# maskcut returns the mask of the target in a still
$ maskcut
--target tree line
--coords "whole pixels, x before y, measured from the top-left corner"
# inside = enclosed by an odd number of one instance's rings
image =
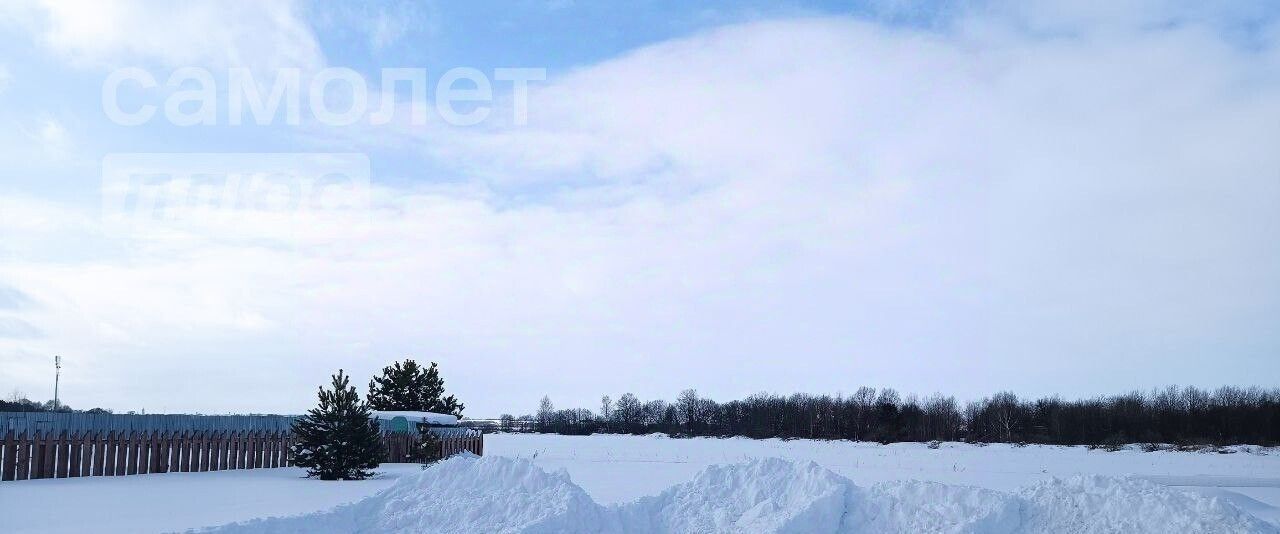
[[[21,391],[14,390],[7,400],[0,399],[0,412],[47,412],[70,413],[111,414],[112,410],[97,407],[85,410],[77,410],[61,402],[56,403],[52,400],[42,402],[29,399]]]
[[[672,403],[661,400],[642,401],[629,392],[614,400],[605,395],[596,411],[583,408],[556,409],[548,396],[543,398],[536,413],[519,417],[506,414],[498,421],[501,430],[568,434],[615,433],[644,434],[658,432],[681,436],[837,439],[889,442],[959,441],[1108,446],[1130,443],[1154,443],[1183,445],[1280,444],[1280,389],[1223,387],[1213,390],[1173,386],[1162,389],[1077,400],[1052,397],[1025,399],[1007,391],[962,404],[953,397],[936,394],[922,398],[913,395],[903,396],[893,389],[860,388],[850,396],[756,394],[741,400],[718,402],[698,395],[695,389],[684,390]]]

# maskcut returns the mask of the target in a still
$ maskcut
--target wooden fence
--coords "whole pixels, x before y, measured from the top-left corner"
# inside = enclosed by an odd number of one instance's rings
[[[384,444],[387,451],[387,462],[417,462],[422,460],[415,452],[418,447],[418,436],[402,433],[388,433],[383,435]],[[483,434],[477,430],[453,435],[440,436],[440,449],[438,458],[444,458],[467,451],[471,452],[477,455],[483,455]]]
[[[8,431],[0,442],[0,481],[91,476],[119,476],[150,473],[189,472],[285,467],[292,465],[290,449],[295,439],[291,433],[257,431],[123,432],[32,433]],[[383,434],[389,462],[412,461],[417,437],[404,434]],[[441,438],[443,458],[467,450],[477,454],[483,454],[483,436],[479,432]]]

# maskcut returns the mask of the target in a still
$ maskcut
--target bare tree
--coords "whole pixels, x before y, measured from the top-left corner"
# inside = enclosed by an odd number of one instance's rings
[[[540,401],[539,408],[536,416],[536,420],[539,426],[539,431],[548,431],[555,414],[554,406],[548,396],[544,396]]]
[[[600,417],[603,425],[607,428],[608,422],[610,421],[612,413],[612,401],[609,395],[602,395]]]
[[[687,432],[696,432],[699,421],[699,399],[696,390],[692,389],[686,389],[679,394],[676,401],[677,411],[681,422]]]

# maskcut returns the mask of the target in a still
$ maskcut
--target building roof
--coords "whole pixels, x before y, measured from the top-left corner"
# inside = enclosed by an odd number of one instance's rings
[[[458,423],[458,418],[453,415],[430,412],[414,411],[372,411],[372,418],[380,420],[392,420],[398,417],[403,417],[409,422],[437,425],[456,426]]]

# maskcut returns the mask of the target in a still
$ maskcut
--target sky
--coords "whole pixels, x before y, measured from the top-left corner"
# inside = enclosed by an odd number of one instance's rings
[[[685,387],[722,401],[760,392],[850,393],[864,385],[972,399],[1001,390],[1073,398],[1171,385],[1280,385],[1280,8],[1269,2],[1120,1],[1091,8],[1088,2],[580,2],[561,0],[500,2],[5,2],[0,13],[0,394],[52,398],[54,354],[63,356],[60,399],[73,407],[177,413],[299,413],[314,403],[315,388],[342,367],[362,386],[380,368],[404,357],[435,362],[471,418],[533,412],[544,393],[559,406],[597,406],[602,394],[671,399]],[[333,210],[224,210],[224,218],[118,224],[136,205],[113,203],[112,168],[131,154],[157,154],[197,171],[293,156],[318,167],[351,161],[362,177]],[[393,101],[391,120],[333,124],[316,113],[355,99],[338,91],[318,103],[303,95],[299,120],[228,121],[233,68],[267,84],[294,68],[306,85],[339,67],[366,79],[372,109]],[[525,94],[494,80],[491,99],[457,108],[489,111],[477,124],[458,124],[439,112],[439,79],[459,67],[494,78],[498,68],[542,69]],[[163,107],[189,86],[166,87],[165,79],[190,67],[212,73],[216,124],[177,125]],[[122,125],[110,117],[103,95],[107,77],[127,67],[152,74],[159,88],[125,84],[115,103],[130,110],[150,102],[162,111],[143,125]],[[426,69],[425,96],[383,80],[387,68]]]

